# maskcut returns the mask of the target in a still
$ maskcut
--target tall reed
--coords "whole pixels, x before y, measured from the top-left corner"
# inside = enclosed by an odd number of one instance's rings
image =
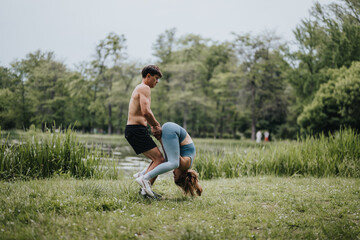
[[[79,178],[86,177],[100,177],[103,173],[100,168],[102,153],[96,150],[96,148],[89,149],[79,142],[72,130],[69,127],[64,133],[58,132],[59,133],[47,131],[46,133],[32,132],[22,135],[19,143],[10,143],[8,138],[2,139],[0,146],[0,179],[17,179],[40,178],[52,177],[55,174],[68,174],[73,177]]]
[[[360,135],[352,129],[345,129],[338,132],[327,137],[323,134],[316,137],[309,137],[291,142],[278,142],[255,146],[234,148],[230,151],[225,147],[223,151],[215,150],[211,150],[211,147],[199,148],[194,166],[199,173],[201,178],[206,179],[221,177],[231,178],[241,176],[269,175],[284,176],[313,176],[320,177],[331,176],[354,177],[360,177]]]

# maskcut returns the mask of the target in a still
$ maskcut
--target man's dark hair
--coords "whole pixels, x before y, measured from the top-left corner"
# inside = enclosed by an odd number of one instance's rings
[[[151,76],[153,76],[157,74],[161,79],[162,75],[162,74],[159,67],[155,65],[149,65],[145,66],[142,70],[142,77],[144,78],[146,77],[149,72]]]

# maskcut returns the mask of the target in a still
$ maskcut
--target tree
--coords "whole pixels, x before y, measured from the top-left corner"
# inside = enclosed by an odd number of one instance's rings
[[[241,69],[244,73],[242,81],[242,89],[241,93],[245,100],[246,106],[251,114],[251,139],[255,141],[256,126],[261,123],[259,127],[268,127],[275,128],[275,126],[283,123],[286,116],[286,110],[287,106],[286,102],[283,72],[286,71],[287,65],[283,58],[281,51],[284,46],[280,42],[278,37],[274,34],[269,34],[252,37],[250,34],[240,35],[235,34],[236,38],[234,42],[234,47],[239,57]],[[261,118],[263,122],[258,122]]]
[[[93,98],[93,93],[91,90],[91,81],[89,81],[89,77],[86,72],[88,71],[86,64],[78,66],[78,72],[74,72],[70,74],[69,79],[66,86],[69,92],[69,98],[67,103],[69,111],[67,115],[67,119],[66,120],[72,124],[76,123],[76,127],[80,127],[83,133],[91,130],[91,113],[88,106],[91,102]]]
[[[44,63],[50,61],[54,59],[54,52],[42,52],[39,50],[32,53],[27,54],[25,59],[18,61],[13,62],[11,65],[11,70],[16,77],[15,86],[15,90],[16,100],[13,106],[16,112],[16,124],[17,128],[28,128],[31,123],[31,119],[34,114],[31,109],[32,109],[32,102],[30,98],[29,85],[29,81],[32,77],[33,69],[40,66]]]
[[[100,117],[100,123],[107,120],[108,130],[108,134],[112,133],[113,104],[111,93],[114,81],[116,81],[116,73],[112,70],[108,70],[113,67],[117,66],[126,58],[126,54],[124,51],[126,48],[125,44],[126,40],[124,35],[117,35],[114,33],[110,33],[105,39],[100,41],[100,42],[96,47],[96,53],[95,60],[92,61],[93,77],[93,83],[94,99],[89,108],[92,113],[93,118],[95,121],[95,115],[100,113],[102,111],[108,114]]]
[[[294,53],[294,57],[298,60],[290,77],[290,82],[295,90],[301,104],[307,104],[312,101],[314,94],[319,88],[321,84],[329,80],[326,76],[326,69],[331,68],[339,68],[343,66],[349,67],[353,61],[360,61],[360,7],[358,1],[354,0],[343,0],[344,4],[333,3],[328,5],[321,5],[317,2],[312,9],[310,18],[302,20],[300,25],[296,28],[294,32],[297,43],[299,49]]]
[[[66,104],[66,100],[68,96],[68,92],[65,86],[69,76],[65,65],[59,62],[52,60],[45,62],[38,66],[33,68],[31,75],[28,80],[27,84],[28,86],[29,98],[32,103],[31,113],[33,114],[30,121],[36,125],[41,125],[44,130],[45,125],[50,126],[55,123],[58,125],[66,125],[65,121],[66,115],[65,115],[67,106]]]
[[[294,31],[295,36],[298,49],[290,56],[289,63],[292,63],[292,71],[289,72],[288,79],[294,91],[294,104],[291,106],[287,123],[290,127],[287,128],[296,129],[297,121],[300,114],[304,111],[303,106],[307,106],[313,101],[315,93],[319,90],[320,86],[331,79],[328,73],[328,69],[336,69],[344,66],[349,67],[353,61],[360,61],[360,7],[357,0],[342,0],[342,3],[334,3],[327,5],[322,5],[316,2],[311,10],[309,18],[302,20]]]
[[[0,118],[1,128],[4,129],[15,128],[17,120],[16,111],[17,109],[15,108],[16,104],[16,92],[18,85],[16,76],[7,68],[0,66]]]
[[[303,113],[298,117],[298,122],[302,129],[306,133],[316,133],[325,132],[326,135],[328,131],[333,132],[340,129],[342,127],[351,127],[356,129],[360,129],[360,114],[359,110],[360,102],[360,62],[354,62],[350,68],[348,69],[344,67],[338,70],[329,70],[327,74],[332,80],[322,85],[315,95],[314,99],[311,104],[307,105],[304,109]]]
[[[13,103],[15,98],[15,94],[13,92],[6,88],[2,89],[0,89],[0,125],[1,129],[9,129],[14,128],[16,127],[15,122],[16,116],[13,107],[12,103]]]
[[[233,71],[228,72],[221,72],[216,74],[211,78],[210,82],[213,87],[212,94],[216,102],[216,106],[213,110],[215,122],[214,125],[214,137],[218,136],[217,135],[217,131],[219,131],[219,137],[222,138],[226,127],[230,128],[233,137],[235,138],[236,134],[239,115],[239,109],[238,107],[239,93],[241,86],[240,82],[242,78],[241,72]]]
[[[197,66],[193,63],[189,63],[185,62],[183,63],[174,64],[172,65],[168,65],[167,71],[173,76],[169,85],[170,90],[169,93],[169,109],[172,109],[172,112],[176,112],[179,116],[175,116],[179,121],[181,118],[182,126],[185,128],[187,128],[189,117],[190,112],[194,106],[200,106],[205,104],[201,96],[199,89],[196,85],[196,80],[198,75]]]
[[[46,52],[36,51],[36,52],[28,54],[25,59],[12,63],[12,70],[16,76],[17,79],[16,96],[17,101],[15,107],[19,121],[21,121],[21,126],[26,128],[30,126],[30,124],[41,125],[43,129],[47,123],[48,126],[56,122],[56,124],[64,124],[66,108],[65,100],[67,97],[67,92],[65,88],[65,84],[68,76],[68,72],[65,65],[62,63],[55,61],[53,52]]]
[[[199,69],[201,65],[199,61],[199,57],[205,46],[205,42],[200,36],[190,34],[178,39],[175,38],[175,29],[160,35],[156,45],[154,45],[155,55],[161,57],[160,69],[163,69],[163,77],[160,83],[154,90],[152,97],[152,109],[160,122],[169,121],[179,122],[191,132],[191,130],[188,126],[188,122],[192,119],[191,115],[195,108],[206,102],[199,100],[202,96],[201,86],[199,84],[200,73]],[[160,53],[166,52],[166,55]]]
[[[153,110],[161,121],[167,121],[171,120],[180,123],[190,131],[194,135],[205,132],[209,129],[217,129],[216,120],[216,114],[210,109],[215,102],[213,98],[213,88],[210,81],[214,74],[220,71],[228,61],[230,50],[228,44],[220,44],[212,43],[207,39],[205,39],[198,35],[190,34],[180,37],[179,39],[175,38],[175,29],[160,35],[155,47],[155,55],[161,58],[160,66],[163,70],[163,78],[158,87],[154,89],[153,100]]]
[[[176,40],[175,36],[176,32],[176,28],[171,28],[173,29],[166,30],[165,33],[159,35],[159,36],[156,41],[153,45],[153,49],[154,51],[153,55],[159,58],[159,64],[166,64],[171,62],[172,60],[172,54],[175,49]]]
[[[219,131],[220,138],[222,137],[225,129],[225,122],[229,122],[231,127],[233,121],[232,117],[236,118],[236,97],[239,90],[239,83],[240,79],[238,71],[236,71],[236,58],[228,43],[227,42],[219,44],[216,43],[208,47],[205,52],[205,57],[203,61],[204,76],[202,83],[203,90],[208,100],[211,99],[214,104],[212,111],[213,121],[213,127],[214,137],[216,138]],[[227,121],[225,121],[226,117]]]

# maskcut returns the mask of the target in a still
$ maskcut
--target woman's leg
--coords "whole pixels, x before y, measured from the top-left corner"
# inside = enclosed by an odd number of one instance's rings
[[[167,158],[168,161],[160,164],[152,170],[145,174],[144,179],[149,180],[159,175],[172,170],[179,167],[180,150],[179,135],[178,136],[180,129],[174,124],[164,124],[162,131],[162,142]]]

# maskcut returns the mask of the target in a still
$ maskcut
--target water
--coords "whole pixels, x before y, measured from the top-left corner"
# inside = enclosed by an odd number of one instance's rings
[[[103,143],[98,146],[100,150],[107,153],[110,161],[115,161],[116,169],[123,172],[125,177],[132,177],[133,174],[142,170],[148,167],[151,162],[151,160],[146,157],[142,154],[136,155],[132,148],[129,146],[121,144],[113,144],[115,143],[107,144]],[[173,176],[172,171],[161,175],[158,178],[162,179],[167,178],[172,178]]]
[[[127,156],[124,158],[115,159],[118,163],[118,164],[117,168],[120,169],[124,170],[126,172],[137,172],[142,170],[150,164],[150,160],[145,157],[137,157],[131,156]]]

